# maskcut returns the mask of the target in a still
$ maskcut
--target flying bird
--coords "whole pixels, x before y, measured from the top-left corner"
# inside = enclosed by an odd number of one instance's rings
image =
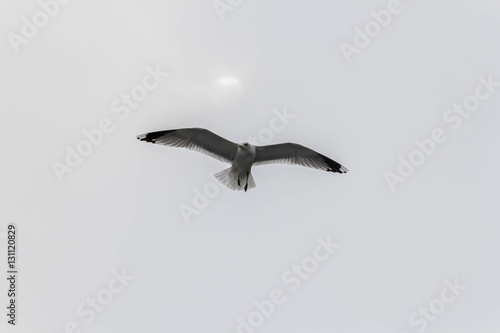
[[[246,190],[256,187],[251,171],[252,166],[273,163],[283,163],[299,165],[336,173],[347,173],[347,169],[337,162],[311,149],[295,143],[286,143],[263,146],[255,146],[246,142],[238,144],[232,142],[208,130],[200,128],[186,128],[182,129],[166,130],[137,135],[138,140],[174,147],[180,147],[201,152],[221,161],[229,163],[230,167],[214,175],[217,180],[232,190]]]

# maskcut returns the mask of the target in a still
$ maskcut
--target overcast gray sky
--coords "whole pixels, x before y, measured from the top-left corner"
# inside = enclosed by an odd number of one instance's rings
[[[32,0],[0,3],[1,106],[0,143],[2,150],[0,239],[2,270],[6,273],[7,226],[14,223],[18,232],[17,332],[173,332],[308,333],[497,332],[500,325],[498,243],[500,80],[500,4],[494,0],[431,1],[427,0],[291,1],[208,0],[204,1],[80,1]],[[228,165],[198,153],[139,142],[136,134],[184,127],[204,127],[232,141],[258,144],[298,142],[336,160],[350,169],[347,174],[334,174],[296,166],[281,165],[259,166],[252,170],[257,186],[246,193],[231,191],[218,184],[211,176]],[[0,280],[0,304],[9,303],[7,279]],[[1,326],[14,332],[3,307]]]

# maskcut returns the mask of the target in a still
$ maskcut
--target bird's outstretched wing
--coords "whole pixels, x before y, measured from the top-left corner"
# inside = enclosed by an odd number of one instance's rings
[[[308,148],[298,144],[292,143],[285,143],[281,144],[264,146],[256,146],[256,155],[254,165],[257,165],[273,163],[283,163],[300,165],[323,170],[330,172],[345,173],[348,171],[344,166],[333,160]]]
[[[237,150],[238,145],[215,134],[208,130],[200,128],[186,128],[182,129],[167,130],[148,133],[137,136],[138,140],[175,147],[180,147],[201,152],[221,161],[231,163]]]

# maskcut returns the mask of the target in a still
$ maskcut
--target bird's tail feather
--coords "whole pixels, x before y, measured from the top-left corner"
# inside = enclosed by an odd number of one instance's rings
[[[252,175],[250,171],[248,178],[248,189],[251,189],[256,187],[256,184]]]
[[[240,181],[238,186],[238,173],[230,167],[229,168],[215,174],[214,176],[220,183],[233,190],[245,190],[245,186],[247,182],[246,175],[240,177]],[[249,173],[248,180],[248,189],[252,189],[252,188],[256,187],[256,184],[251,173]]]

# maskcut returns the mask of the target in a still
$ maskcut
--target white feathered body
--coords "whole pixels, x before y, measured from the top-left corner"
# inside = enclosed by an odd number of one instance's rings
[[[251,173],[251,169],[255,159],[256,153],[255,146],[247,144],[247,146],[242,147],[238,147],[230,168],[224,170],[214,175],[216,179],[229,188],[235,190],[245,190],[253,188],[256,186],[255,182]]]

